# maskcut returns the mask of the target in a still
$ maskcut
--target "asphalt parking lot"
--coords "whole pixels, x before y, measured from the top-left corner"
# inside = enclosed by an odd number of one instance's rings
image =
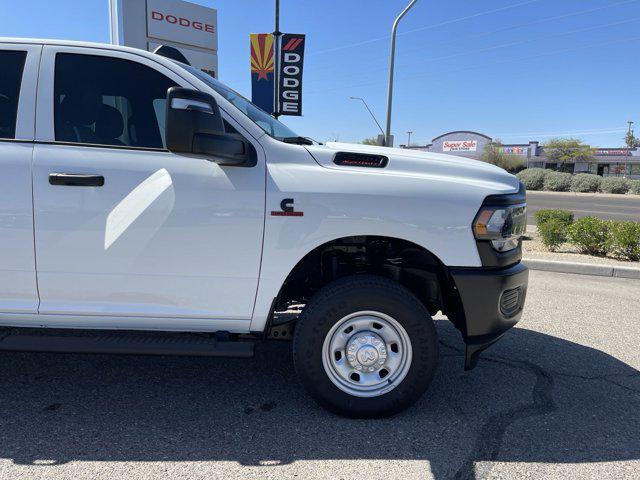
[[[386,479],[585,478],[640,478],[640,308],[640,281],[531,271],[531,283],[526,313],[519,326],[486,353],[474,372],[462,372],[462,340],[446,320],[437,322],[441,341],[441,367],[430,390],[415,407],[394,418],[374,421],[345,420],[323,411],[307,398],[294,378],[288,343],[265,344],[253,360],[24,354],[0,353],[0,478],[57,479],[173,478],[190,479],[268,478],[273,479]]]

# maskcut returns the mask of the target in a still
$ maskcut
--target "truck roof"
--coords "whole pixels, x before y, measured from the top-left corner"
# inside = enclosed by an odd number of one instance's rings
[[[157,59],[158,56],[150,52],[141,49],[106,43],[79,41],[52,39],[47,39],[25,38],[17,37],[13,38],[9,37],[0,37],[0,44],[50,45],[105,49],[120,51],[124,51]]]

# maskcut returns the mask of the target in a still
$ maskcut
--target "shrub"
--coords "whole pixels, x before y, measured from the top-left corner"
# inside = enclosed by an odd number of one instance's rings
[[[487,143],[481,155],[481,160],[488,163],[495,165],[511,173],[517,172],[523,169],[525,166],[526,159],[516,155],[504,153],[501,142],[498,139],[493,142]]]
[[[629,193],[640,195],[640,180],[630,180],[629,183],[630,188],[629,189]]]
[[[605,193],[624,194],[628,192],[630,186],[628,182],[625,178],[619,177],[607,177],[602,179],[600,186],[600,191]]]
[[[602,177],[596,175],[584,173],[580,173],[573,177],[570,190],[573,192],[597,192],[600,186],[601,181]]]
[[[525,186],[527,190],[542,190],[544,182],[544,178],[549,171],[541,168],[530,168],[521,171],[516,175],[520,181],[522,181]]]
[[[614,255],[630,261],[636,261],[640,260],[640,223],[628,221],[617,221],[612,223],[612,247]]]
[[[556,220],[562,223],[565,227],[571,224],[574,220],[574,216],[572,212],[567,210],[555,209],[540,209],[535,213],[536,223],[539,227],[544,224],[551,220]]]
[[[593,255],[604,255],[611,244],[611,231],[610,222],[602,220],[596,217],[585,217],[577,220],[567,228],[567,233],[569,241],[579,247],[581,252]]]
[[[544,190],[551,191],[569,191],[572,183],[573,176],[568,173],[550,171],[545,175],[543,185]]]
[[[573,221],[573,213],[567,210],[553,209],[540,209],[535,214],[536,222],[543,244],[551,251],[555,251],[559,245],[567,241],[567,228]]]
[[[567,240],[567,225],[557,218],[550,218],[545,222],[538,225],[538,231],[540,234],[542,242],[550,251],[554,251],[563,243]]]

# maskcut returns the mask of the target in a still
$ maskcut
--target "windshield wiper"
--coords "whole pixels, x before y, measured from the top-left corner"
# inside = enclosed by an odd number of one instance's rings
[[[280,138],[281,141],[285,143],[295,144],[308,145],[313,145],[313,141],[305,137],[299,136],[294,136],[292,137],[288,137]]]

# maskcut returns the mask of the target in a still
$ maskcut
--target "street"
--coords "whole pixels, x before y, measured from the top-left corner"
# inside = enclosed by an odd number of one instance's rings
[[[462,371],[462,340],[448,321],[437,321],[441,344],[439,373],[427,394],[412,408],[392,419],[361,421],[341,419],[319,408],[307,397],[295,379],[288,342],[262,345],[253,360],[163,357],[95,356],[3,353],[0,357],[0,478],[59,479],[172,478],[197,479],[264,478],[281,479],[387,479],[584,478],[613,479],[640,478],[640,353],[637,340],[640,336],[640,281],[560,274],[532,271],[525,315],[519,325],[485,353],[475,371]]]
[[[640,196],[632,195],[584,194],[577,194],[566,192],[527,191],[527,198],[528,224],[535,225],[535,212],[540,209],[565,209],[573,211],[576,219],[587,216],[595,216],[603,219],[614,220],[640,221]]]

